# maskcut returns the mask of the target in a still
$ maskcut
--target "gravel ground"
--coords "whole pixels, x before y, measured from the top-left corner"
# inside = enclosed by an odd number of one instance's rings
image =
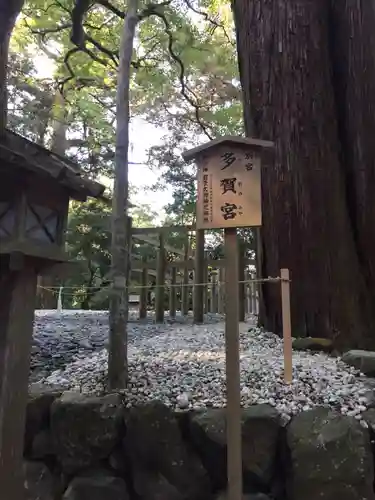
[[[95,352],[107,347],[108,341],[108,313],[104,311],[86,311],[68,310],[61,313],[55,311],[42,310],[36,312],[34,324],[34,331],[32,348],[30,381],[34,382],[58,369],[61,369],[78,358],[84,358]],[[186,318],[179,315],[173,320],[166,315],[165,323],[162,325],[154,323],[154,318],[151,313],[146,320],[138,321],[136,313],[130,312],[129,318],[128,333],[130,345],[134,342],[136,346],[145,338],[150,339],[161,332],[174,330],[177,325],[188,325],[193,323],[192,315]],[[223,321],[223,316],[215,314],[205,315],[205,324],[213,324]]]
[[[225,391],[225,359],[223,318],[218,315],[209,315],[204,325],[193,325],[191,317],[186,319],[179,317],[175,322],[167,321],[162,325],[154,325],[152,316],[144,322],[131,321],[129,325],[129,364],[130,382],[126,397],[129,405],[158,398],[172,407],[183,409],[190,408],[221,407],[226,404]],[[339,359],[325,355],[299,351],[293,353],[293,383],[289,386],[284,386],[282,376],[283,370],[282,341],[276,336],[254,327],[251,320],[240,325],[241,367],[241,393],[243,406],[265,403],[275,406],[287,421],[292,415],[319,405],[325,405],[361,420],[361,413],[374,403],[374,392],[366,379]],[[80,311],[58,313],[50,312],[37,312],[36,317],[30,381],[87,392],[99,393],[105,391],[105,376],[107,365],[107,351],[108,313]]]

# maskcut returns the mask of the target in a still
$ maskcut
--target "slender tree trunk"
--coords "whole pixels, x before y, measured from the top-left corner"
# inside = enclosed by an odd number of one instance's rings
[[[40,111],[38,114],[38,120],[35,124],[35,129],[36,139],[36,143],[44,147],[46,142],[46,136],[48,128],[48,125],[52,111],[53,102],[53,98],[49,95],[42,94],[40,100]]]
[[[66,137],[67,131],[67,114],[66,103],[64,97],[59,90],[57,91],[51,111],[52,115],[51,125],[52,127],[52,133],[51,150],[61,156],[65,155],[67,147],[67,141]],[[56,287],[56,278],[47,274],[38,278],[39,292],[38,302],[42,308],[50,310],[57,309],[58,295],[58,290]]]
[[[136,26],[139,20],[137,13],[138,0],[129,0],[127,13],[124,24],[120,50],[120,59],[118,75],[116,114],[117,120],[115,166],[115,175],[113,201],[112,228],[112,271],[113,287],[110,302],[110,332],[108,374],[108,384],[111,389],[124,388],[127,382],[127,323],[128,317],[127,288],[129,281],[129,239],[127,233],[129,229],[127,220],[129,187],[128,182],[128,153],[129,149],[130,89],[131,63]]]
[[[364,20],[358,1],[346,1],[346,10],[342,5],[333,7],[325,0],[233,0],[237,37],[240,73],[243,90],[245,123],[247,134],[254,128],[259,137],[274,140],[276,144],[273,161],[264,166],[262,177],[263,222],[262,233],[262,275],[278,275],[281,266],[291,269],[292,288],[292,318],[294,335],[308,335],[334,338],[338,346],[363,346],[375,343],[370,334],[374,319],[369,299],[373,294],[364,278],[363,258],[354,220],[363,216],[358,197],[351,202],[353,186],[349,184],[348,171],[352,171],[352,178],[361,178],[359,160],[355,163],[345,153],[354,149],[364,151],[374,161],[369,142],[360,127],[352,125],[356,132],[349,133],[340,109],[344,110],[349,122],[356,106],[360,116],[367,97],[369,109],[363,116],[372,120],[374,74],[369,75],[369,81],[364,85],[363,70],[355,79],[351,59],[356,60],[355,69],[364,68],[364,54],[358,60],[354,54],[368,43],[367,53],[375,54],[370,25],[374,25],[373,9],[367,4],[368,37],[355,43],[346,22],[361,40],[360,25]],[[281,332],[280,291],[276,285],[264,285],[264,326],[277,332]],[[356,145],[347,144],[357,135]],[[336,37],[336,31],[341,29],[341,40]],[[368,147],[360,146],[359,136]],[[346,102],[344,94],[353,94]]]
[[[67,110],[66,101],[63,94],[58,90],[56,93],[54,102],[52,110],[52,133],[51,150],[62,157],[66,154],[67,146],[68,113]]]
[[[25,0],[0,0],[0,134],[4,131],[7,121],[7,69],[10,37],[16,20],[21,10]]]

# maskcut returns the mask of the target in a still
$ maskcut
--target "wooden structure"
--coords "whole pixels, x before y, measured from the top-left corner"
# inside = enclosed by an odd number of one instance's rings
[[[130,286],[130,293],[140,294],[139,314],[141,319],[147,318],[147,309],[151,306],[150,299],[150,291],[155,292],[155,302],[152,301],[155,308],[157,322],[163,322],[165,311],[169,309],[170,316],[174,317],[177,311],[181,311],[181,315],[187,315],[192,309],[195,322],[199,323],[203,322],[204,314],[210,312],[225,313],[224,274],[225,259],[210,258],[205,251],[205,239],[204,230],[197,231],[195,225],[138,228],[131,227],[131,233],[132,245],[136,243],[153,247],[157,249],[157,258],[149,259],[141,258],[135,255],[131,256],[130,268],[132,277],[131,281],[136,281],[138,285]],[[242,283],[239,284],[240,318],[244,319],[246,313],[257,314],[258,291],[255,285],[247,282],[254,273],[254,259],[246,258],[241,247],[239,258],[239,271]],[[169,233],[185,233],[183,248],[178,248],[165,242]],[[109,293],[109,285],[96,293],[103,297]],[[108,275],[109,282],[112,277]]]
[[[103,186],[83,178],[75,164],[7,130],[0,142],[0,364],[0,481],[3,498],[19,500],[23,497],[22,462],[25,414],[28,386],[30,346],[33,326],[34,307],[36,295],[37,276],[57,264],[67,262],[67,257],[64,251],[64,236],[70,198],[83,201],[89,196],[99,197],[104,190]]]
[[[174,317],[178,310],[183,315],[187,315],[191,309],[197,323],[204,321],[202,316],[206,313],[225,313],[225,259],[216,259],[209,256],[201,244],[193,250],[193,243],[196,238],[195,226],[173,226],[167,227],[131,228],[133,242],[139,242],[157,248],[158,258],[154,259],[146,259],[132,254],[131,264],[132,281],[138,283],[130,288],[129,294],[139,294],[139,317],[144,320],[147,316],[147,311],[153,304],[157,312],[157,321],[164,322],[164,312],[169,309],[170,317]],[[258,314],[258,285],[250,281],[255,279],[255,260],[244,256],[244,248],[239,247],[239,272],[240,278],[239,289],[240,319],[244,320],[246,314]],[[168,232],[181,232],[185,234],[183,248],[176,248],[165,243]],[[94,296],[101,300],[110,293],[110,284],[98,291]],[[156,292],[158,288],[164,291],[155,294],[155,303],[150,300],[150,291]],[[203,272],[203,282],[198,279],[197,268]],[[160,242],[164,251],[160,252]],[[110,274],[107,275],[108,281],[110,281]],[[54,290],[49,293],[58,293]]]
[[[133,239],[158,247],[158,258],[154,260],[139,260],[133,256],[131,263],[131,270],[133,274],[138,274],[140,286],[140,303],[139,310],[141,319],[146,318],[148,305],[148,292],[150,285],[150,276],[155,282],[155,313],[157,322],[163,322],[165,309],[169,309],[170,316],[174,318],[178,309],[183,315],[187,315],[192,304],[194,321],[202,324],[205,313],[225,313],[224,278],[225,259],[213,259],[206,255],[204,244],[204,230],[196,231],[193,226],[172,226],[174,227],[144,228],[132,228]],[[254,259],[245,258],[242,246],[238,256],[240,282],[238,289],[240,308],[240,320],[244,321],[246,313],[253,314],[258,314],[257,286],[249,281],[255,277],[254,268]],[[165,244],[166,234],[170,231],[175,232],[180,231],[186,233],[184,248],[180,249]],[[190,241],[195,238],[195,250],[190,249],[192,245]],[[173,260],[167,260],[166,253],[173,255]],[[194,274],[194,279],[189,279],[189,274]],[[133,292],[138,293],[136,285]],[[158,237],[149,237],[149,233]],[[166,302],[166,295],[170,296]]]
[[[185,161],[195,160],[198,168],[197,233],[205,229],[224,228],[226,313],[225,320],[227,411],[226,426],[227,436],[228,500],[243,500],[242,484],[241,406],[239,348],[239,322],[244,313],[244,276],[241,252],[239,248],[237,232],[238,227],[256,227],[261,225],[261,163],[260,154],[262,149],[274,148],[272,142],[240,137],[223,137],[183,153]],[[201,269],[199,269],[199,278],[201,278]]]

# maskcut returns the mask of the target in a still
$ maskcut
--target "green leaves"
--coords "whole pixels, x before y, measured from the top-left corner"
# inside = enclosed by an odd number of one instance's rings
[[[169,4],[149,12],[139,24],[133,58],[133,68],[131,84],[131,114],[163,128],[167,134],[164,143],[149,151],[150,166],[160,174],[160,184],[172,188],[175,200],[166,208],[169,217],[179,223],[194,222],[196,192],[194,167],[185,164],[180,157],[181,150],[216,136],[242,134],[242,111],[233,26],[230,3],[225,0],[172,0]],[[47,147],[50,143],[53,119],[57,117],[53,107],[53,98],[59,89],[63,91],[67,110],[66,122],[68,143],[67,154],[92,176],[112,177],[114,159],[117,64],[121,31],[127,3],[122,0],[111,0],[112,8],[93,2],[83,19],[82,27],[86,36],[84,50],[79,50],[71,41],[73,0],[27,0],[12,39],[10,91],[10,126]],[[53,73],[49,79],[41,79],[33,60],[36,54],[44,54],[49,60]],[[145,0],[139,3],[142,10],[149,8],[151,2]]]

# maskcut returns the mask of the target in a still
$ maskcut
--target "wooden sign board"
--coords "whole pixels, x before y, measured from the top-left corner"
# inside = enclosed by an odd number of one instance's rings
[[[261,165],[260,156],[262,149],[273,148],[273,142],[249,138],[225,136],[185,152],[183,156],[186,161],[195,160],[198,168],[197,229],[224,228],[225,246],[225,282],[226,304],[225,331],[226,355],[226,377],[227,399],[226,417],[227,447],[227,464],[228,500],[242,500],[242,448],[240,370],[239,343],[239,297],[238,293],[239,273],[238,242],[237,227],[252,227],[261,225]]]
[[[204,152],[197,159],[198,172],[197,229],[203,229],[261,226],[262,219],[261,208],[261,167],[260,152],[248,146],[226,143],[219,145]]]

